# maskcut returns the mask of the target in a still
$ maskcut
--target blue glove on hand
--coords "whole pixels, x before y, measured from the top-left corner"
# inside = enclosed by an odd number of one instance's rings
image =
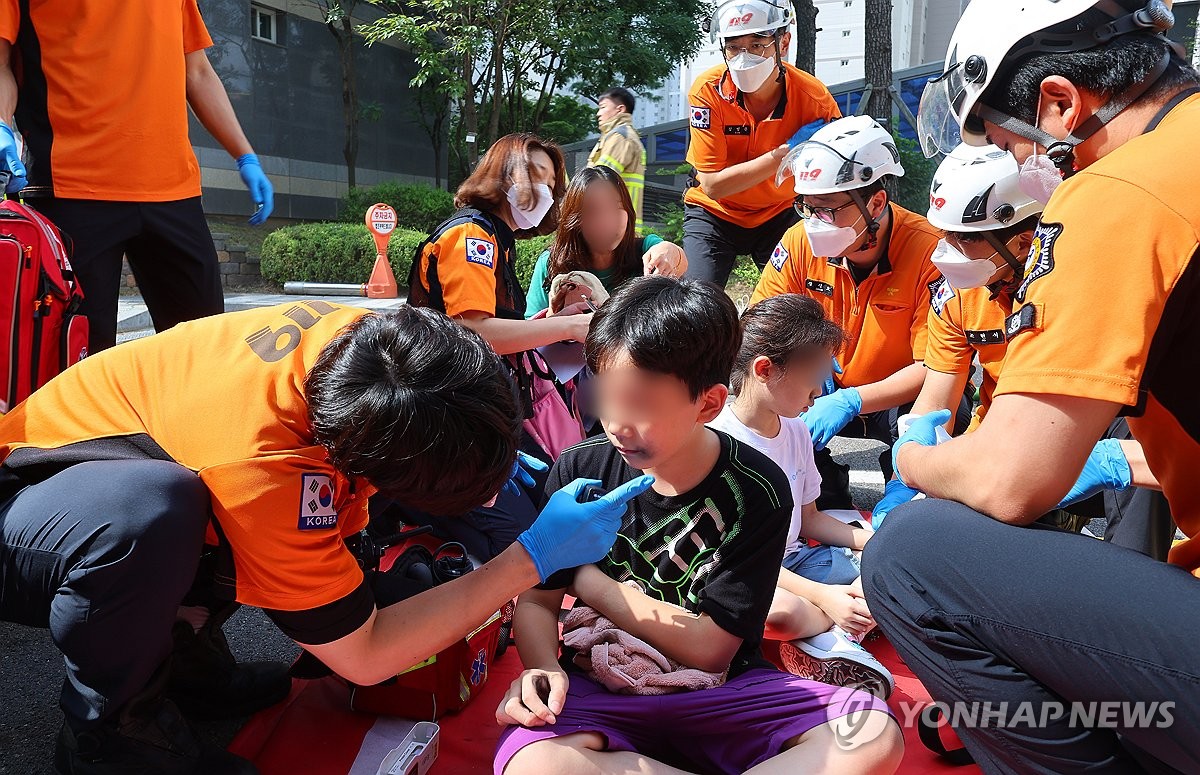
[[[509,480],[505,484],[502,489],[507,492],[518,497],[521,493],[521,486],[523,485],[528,488],[534,488],[536,483],[530,472],[535,471],[542,472],[548,470],[548,464],[534,457],[518,450]]]
[[[237,164],[242,181],[246,185],[257,208],[256,212],[249,218],[249,223],[256,226],[265,222],[273,211],[273,188],[261,167],[258,157],[254,154],[250,153],[237,158]]]
[[[518,536],[517,540],[530,554],[542,583],[557,571],[597,562],[603,558],[615,542],[628,501],[645,492],[654,482],[654,476],[643,475],[592,501],[583,503],[577,501],[586,487],[601,485],[597,480],[577,479],[553,494],[533,525]]]
[[[897,478],[887,482],[884,489],[884,495],[872,512],[872,528],[878,530],[884,520],[892,509],[909,501],[918,496],[919,492],[909,487]]]
[[[15,193],[27,186],[27,171],[19,155],[15,135],[10,127],[0,122],[0,171],[8,173],[9,177],[5,189],[5,193]]]
[[[824,119],[818,119],[803,126],[788,140],[787,144],[789,148],[793,148],[802,143],[808,140],[820,129],[827,123]]]
[[[820,397],[814,402],[812,407],[800,416],[810,432],[816,450],[824,449],[832,438],[845,427],[848,422],[860,413],[862,406],[861,396],[856,388],[842,388]]]
[[[898,480],[904,481],[897,462],[899,449],[906,443],[915,442],[923,446],[935,446],[946,438],[944,426],[951,416],[951,410],[943,409],[914,418],[906,431],[892,447],[892,458],[893,470]],[[937,432],[939,428],[943,431],[941,440]]]
[[[1061,508],[1091,496],[1106,489],[1122,490],[1132,486],[1132,474],[1129,464],[1118,439],[1103,439],[1097,443],[1087,459],[1083,469],[1076,483],[1057,506]]]
[[[837,388],[833,375],[841,375],[843,370],[835,355],[831,360],[831,374],[825,380],[823,384],[822,396],[831,395]]]

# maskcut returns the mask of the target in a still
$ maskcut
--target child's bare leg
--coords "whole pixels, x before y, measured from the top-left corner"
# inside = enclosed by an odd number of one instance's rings
[[[582,732],[534,742],[520,749],[509,761],[504,770],[505,775],[515,775],[521,773],[536,773],[540,775],[690,775],[685,771],[674,768],[635,752],[604,750],[604,736],[593,732]]]
[[[764,635],[769,639],[785,641],[813,636],[826,631],[833,625],[833,621],[815,604],[784,589],[776,587],[773,599],[766,623]]]
[[[892,775],[900,765],[904,749],[903,734],[895,722],[886,712],[872,710],[859,717],[844,717],[815,727],[792,741],[783,752],[747,771],[747,775],[793,775],[798,772],[807,775]]]

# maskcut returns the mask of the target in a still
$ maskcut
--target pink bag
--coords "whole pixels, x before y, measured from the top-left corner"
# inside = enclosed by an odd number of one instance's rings
[[[553,460],[557,460],[564,450],[581,442],[584,438],[583,427],[573,407],[575,403],[573,381],[564,386],[557,383],[551,371],[536,351],[527,351],[509,356],[518,380],[522,395],[529,401],[523,425],[524,430]]]

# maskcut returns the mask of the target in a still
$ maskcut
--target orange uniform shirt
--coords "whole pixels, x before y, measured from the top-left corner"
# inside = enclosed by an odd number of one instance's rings
[[[524,319],[525,297],[514,272],[515,242],[513,232],[500,219],[491,217],[492,230],[473,220],[452,226],[430,241],[422,251],[417,263],[415,279],[428,297],[427,304],[410,291],[410,302],[433,307],[454,318],[469,312],[482,312],[490,316],[517,319]]]
[[[979,405],[976,409],[968,430],[972,430],[981,422],[989,407],[1007,351],[1006,320],[1012,311],[1013,299],[1005,292],[993,299],[988,288],[955,289],[939,278],[932,287],[928,324],[928,339],[924,360],[926,368],[945,374],[968,374],[974,357],[978,355],[983,372]]]
[[[696,79],[689,93],[690,139],[687,160],[698,172],[716,172],[755,159],[785,143],[802,127],[818,119],[833,120],[841,117],[839,108],[826,87],[813,76],[787,63],[783,97],[774,114],[762,121],[756,121],[744,106],[742,96],[729,78],[726,65],[722,63],[706,71]],[[684,198],[687,203],[699,206],[727,221],[748,228],[760,225],[790,207],[795,197],[793,182],[790,178],[777,187],[773,176],[742,192],[717,200],[707,195],[699,185],[688,188]]]
[[[14,66],[19,86],[16,122],[29,148],[30,193],[51,193],[62,198],[119,201],[162,202],[200,196],[200,169],[189,141],[184,55],[213,45],[194,0],[156,0],[150,3],[121,0],[0,0],[0,37],[14,45]],[[29,16],[22,19],[23,4]]]
[[[941,277],[929,259],[940,238],[940,233],[921,216],[891,204],[892,222],[889,234],[879,235],[887,241],[887,250],[870,276],[856,286],[845,259],[814,256],[801,223],[794,225],[785,234],[765,268],[750,303],[772,296],[790,293],[804,294],[821,303],[829,317],[845,329],[847,337],[837,356],[844,372],[834,377],[841,387],[855,387],[880,381],[916,361],[923,361],[926,351],[928,308],[932,284]]]
[[[1194,152],[1195,139],[1200,133],[1200,95],[1192,95],[1173,108],[1152,130],[1130,141],[1063,183],[1052,199],[1035,234],[1024,281],[1016,296],[1019,307],[1008,320],[1009,349],[995,394],[1021,393],[1075,396],[1131,406],[1130,430],[1143,447],[1150,467],[1162,484],[1177,524],[1190,539],[1171,551],[1171,561],[1192,569],[1200,566],[1200,402],[1195,388],[1200,382],[1200,209],[1195,182],[1200,179],[1200,155]]]
[[[197,473],[210,492],[213,515],[231,549],[235,570],[235,598],[244,604],[285,611],[306,610],[337,601],[358,588],[364,576],[342,541],[366,527],[368,487],[356,487],[330,465],[324,449],[311,441],[303,382],[324,346],[365,311],[310,301],[218,316],[181,324],[163,333],[95,354],[64,372],[0,419],[0,459],[9,470],[32,477],[34,457],[42,470],[90,459],[103,448],[104,457],[169,459]]]

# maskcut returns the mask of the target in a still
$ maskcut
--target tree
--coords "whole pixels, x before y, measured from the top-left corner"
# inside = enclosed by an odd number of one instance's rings
[[[814,0],[792,0],[795,13],[797,30],[796,35],[795,67],[815,75],[816,63],[816,37],[819,30],[816,26],[816,21],[819,10],[815,5]]]
[[[352,16],[357,0],[316,0],[316,5],[321,12],[327,28],[336,41],[338,49],[342,87],[343,115],[345,132],[343,150],[344,159],[346,163],[349,187],[356,186],[356,163],[359,145],[358,126],[361,117],[358,96],[355,55],[355,33]]]
[[[867,105],[867,113],[885,128],[891,130],[892,101],[891,94],[893,75],[892,69],[891,12],[891,0],[866,0],[865,15],[864,68],[866,82],[871,93]],[[895,197],[895,181],[890,180],[886,185],[889,195]]]

